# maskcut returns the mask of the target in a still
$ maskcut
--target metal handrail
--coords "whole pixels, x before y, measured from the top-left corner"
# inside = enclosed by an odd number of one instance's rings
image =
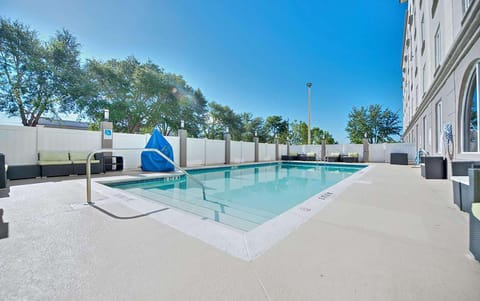
[[[98,149],[93,151],[89,153],[87,157],[86,168],[86,175],[87,203],[92,205],[91,196],[91,160],[94,154],[97,153],[119,151],[140,151],[138,150],[145,151],[154,152],[158,154],[163,157],[166,161],[170,163],[185,174],[188,177],[201,186],[203,196],[203,200],[206,200],[206,196],[205,187],[203,183],[199,180],[191,175],[184,169],[177,165],[174,161],[167,157],[167,156],[157,149],[151,148],[105,148],[103,149]]]

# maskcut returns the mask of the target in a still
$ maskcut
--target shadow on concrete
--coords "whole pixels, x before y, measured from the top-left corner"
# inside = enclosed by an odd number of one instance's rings
[[[124,220],[133,219],[149,216],[149,215],[164,211],[168,210],[170,208],[164,208],[156,210],[141,214],[132,216],[119,216],[112,213],[103,208],[99,207],[98,206],[94,204],[90,204],[90,206],[109,216],[113,218],[118,219]]]

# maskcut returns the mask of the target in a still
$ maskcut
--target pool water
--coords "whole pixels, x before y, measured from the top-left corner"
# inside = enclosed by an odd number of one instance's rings
[[[301,203],[365,167],[361,165],[335,165],[291,163],[277,163],[189,170],[190,174],[203,182],[206,188],[206,201],[202,199],[202,191],[199,185],[187,177],[181,176],[171,178],[106,184],[112,187],[119,188],[152,200],[222,223],[244,231],[248,231]]]

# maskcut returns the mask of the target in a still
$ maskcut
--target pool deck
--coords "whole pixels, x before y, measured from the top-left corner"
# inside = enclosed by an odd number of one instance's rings
[[[100,209],[85,205],[85,180],[72,177],[34,181],[16,181],[11,188],[10,197],[0,199],[0,206],[5,212],[3,218],[10,226],[9,238],[0,239],[0,300],[291,300],[480,300],[480,263],[474,260],[468,250],[468,215],[460,211],[453,203],[451,182],[447,180],[425,180],[417,167],[400,165],[374,164],[372,168],[307,221],[264,253],[251,261],[241,260],[159,222],[155,217],[164,214],[169,210],[159,204],[142,212],[133,210],[128,204],[136,200],[109,196],[96,191],[97,204]]]

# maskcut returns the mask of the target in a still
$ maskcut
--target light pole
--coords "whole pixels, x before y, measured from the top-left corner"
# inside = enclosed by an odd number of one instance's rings
[[[311,137],[310,120],[311,120],[310,115],[311,92],[311,88],[312,84],[313,83],[309,82],[306,84],[308,88],[308,140],[307,144],[310,145],[311,143]]]

